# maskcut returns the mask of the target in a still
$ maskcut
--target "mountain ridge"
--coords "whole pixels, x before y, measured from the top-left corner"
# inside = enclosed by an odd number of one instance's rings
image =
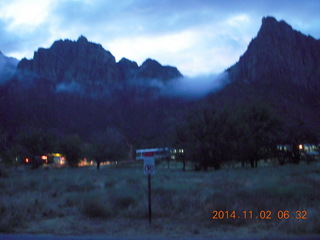
[[[66,40],[56,41],[50,49],[39,49],[35,54],[35,59],[21,61],[15,77],[0,88],[0,112],[5,113],[0,116],[0,125],[13,139],[17,134],[26,132],[29,128],[51,130],[59,135],[76,134],[86,139],[109,128],[116,128],[132,145],[140,147],[166,145],[167,137],[174,135],[176,125],[183,124],[187,114],[193,109],[201,109],[202,104],[215,111],[230,106],[245,106],[258,101],[270,105],[279,117],[284,120],[285,125],[294,131],[302,128],[319,135],[320,131],[320,101],[317,88],[319,81],[318,40],[302,35],[283,21],[279,22],[273,18],[265,18],[258,34],[250,43],[246,52],[242,55],[237,63],[226,70],[231,79],[224,87],[204,97],[187,99],[188,96],[180,95],[171,96],[162,94],[161,90],[167,90],[177,85],[185,87],[187,78],[180,79],[173,84],[170,79],[172,75],[179,77],[183,75],[174,67],[163,66],[154,60],[148,59],[139,66],[136,62],[124,58],[117,62],[111,53],[103,49],[100,44],[91,43],[83,36],[76,41]],[[191,88],[199,87],[201,78],[195,83]],[[160,79],[156,83],[154,78]]]
[[[123,58],[117,62],[111,52],[103,48],[101,44],[90,42],[83,36],[80,36],[76,42],[68,39],[55,41],[50,48],[39,48],[34,54],[33,59],[28,60],[24,58],[19,63],[17,67],[17,72],[19,76],[25,76],[29,78],[31,73],[36,78],[42,78],[52,83],[57,84],[61,83],[70,84],[76,83],[84,86],[85,90],[93,89],[93,92],[108,88],[110,84],[120,84],[128,80],[155,79],[165,82],[175,78],[182,78],[183,76],[176,67],[162,65],[155,60],[148,58],[139,66],[136,62]],[[250,83],[258,81],[271,84],[276,81],[286,84],[293,84],[313,90],[320,91],[320,68],[318,62],[320,62],[320,41],[310,36],[307,36],[295,30],[283,20],[278,21],[273,17],[268,16],[263,18],[261,27],[256,36],[249,44],[247,49],[235,64],[226,70],[230,77],[231,81],[241,81],[245,83]]]
[[[18,75],[23,76],[27,74],[33,73],[36,78],[43,78],[48,81],[55,84],[59,84],[63,83],[67,84],[76,83],[84,87],[86,91],[100,92],[106,90],[112,85],[121,83],[133,79],[141,79],[145,80],[152,79],[156,79],[162,81],[167,81],[171,79],[183,77],[176,67],[164,66],[159,63],[155,60],[148,59],[139,67],[136,62],[124,58],[117,62],[111,52],[107,51],[99,44],[88,41],[84,36],[80,36],[77,41],[72,41],[68,39],[55,41],[49,49],[40,48],[35,52],[32,60],[22,59],[17,66]]]
[[[320,41],[312,37],[303,35],[302,33],[292,29],[292,27],[284,21],[278,21],[272,17],[266,17],[262,19],[262,25],[256,37],[250,43],[244,54],[240,57],[238,62],[226,70],[233,81],[241,81],[245,83],[250,83],[258,81],[266,83],[279,82],[286,84],[294,84],[312,90],[320,91]]]

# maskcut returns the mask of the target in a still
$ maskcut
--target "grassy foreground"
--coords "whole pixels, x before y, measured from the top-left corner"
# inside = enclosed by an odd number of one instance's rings
[[[152,224],[148,224],[147,176],[143,174],[142,164],[105,166],[98,171],[94,168],[64,169],[41,168],[34,170],[24,167],[4,169],[0,178],[0,232],[9,233],[44,233],[68,235],[95,234],[113,236],[196,236],[226,238],[230,237],[299,236],[320,234],[320,163],[313,163],[309,165],[270,166],[255,169],[245,168],[223,169],[218,171],[198,172],[189,171],[183,172],[179,168],[167,169],[166,164],[157,166],[156,173],[152,178],[152,209],[153,213]],[[229,211],[236,211],[236,218],[226,218],[226,214],[220,219],[212,219],[214,210]],[[291,213],[289,219],[278,219],[278,211],[287,211]],[[306,211],[306,219],[296,219],[297,211]],[[263,219],[265,213],[273,219]],[[247,211],[246,220],[242,211]],[[248,211],[252,211],[252,219]]]

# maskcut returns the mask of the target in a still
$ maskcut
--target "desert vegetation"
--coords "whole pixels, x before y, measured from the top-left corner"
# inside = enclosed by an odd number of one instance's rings
[[[318,162],[307,164],[281,166],[277,164],[255,169],[248,168],[232,168],[224,167],[218,171],[197,172],[191,171],[192,166],[187,164],[186,171],[182,171],[179,162],[172,162],[169,170],[165,162],[157,164],[156,175],[152,176],[152,223],[148,224],[147,197],[147,177],[143,174],[142,163],[104,166],[98,172],[95,167],[85,168],[65,168],[59,169],[43,167],[33,170],[24,166],[3,168],[0,178],[0,232],[30,233],[73,234],[100,234],[126,236],[148,235],[185,236],[267,236],[319,234],[320,225],[320,194],[318,190],[320,182],[320,167]],[[236,211],[238,218],[212,219],[215,211]],[[262,211],[270,211],[273,219],[258,219],[254,216]],[[290,211],[292,217],[288,219],[278,219],[277,211]],[[296,219],[295,211],[306,211],[306,219]],[[254,217],[243,218],[243,211],[252,211]]]

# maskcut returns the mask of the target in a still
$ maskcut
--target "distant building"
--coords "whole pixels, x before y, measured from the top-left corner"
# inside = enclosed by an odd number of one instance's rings
[[[183,154],[184,152],[184,150],[182,149],[178,149],[165,147],[163,148],[156,148],[144,149],[140,149],[136,150],[136,160],[143,160],[148,157],[154,157],[156,161],[157,160],[175,160],[177,155],[179,154]]]

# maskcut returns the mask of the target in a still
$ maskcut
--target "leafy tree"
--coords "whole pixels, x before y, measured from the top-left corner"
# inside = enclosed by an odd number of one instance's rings
[[[225,108],[216,110],[209,105],[205,105],[201,108],[191,111],[183,124],[177,128],[176,132],[177,138],[177,142],[184,146],[185,150],[197,163],[197,169],[207,169],[208,166],[212,166],[216,169],[220,168],[221,164],[231,160],[237,159],[242,161],[243,165],[249,160],[251,167],[256,167],[258,159],[264,159],[270,157],[274,152],[276,148],[282,128],[281,122],[275,113],[266,105],[259,103],[254,103],[250,105]]]
[[[186,163],[188,157],[187,156],[186,152],[188,153],[189,148],[188,143],[188,138],[186,130],[186,128],[182,126],[177,126],[175,134],[176,134],[175,139],[176,137],[175,144],[173,144],[179,148],[179,149],[183,149],[183,153],[178,153],[176,157],[176,160],[182,162],[183,164],[182,170],[185,171]],[[169,169],[169,164],[170,158],[168,158],[168,167]]]
[[[31,128],[23,131],[16,137],[15,142],[7,152],[7,157],[12,159],[20,156],[21,158],[29,157],[31,158],[32,168],[36,168],[40,166],[43,162],[40,158],[40,156],[57,150],[57,141],[56,136],[49,131],[44,130],[36,128]]]
[[[79,136],[77,135],[67,135],[63,140],[61,145],[62,151],[66,157],[66,159],[68,163],[71,167],[77,167],[80,160],[81,154],[82,156],[82,152],[81,148],[82,142]]]
[[[212,166],[216,169],[220,169],[221,163],[232,159],[233,140],[236,134],[234,124],[234,120],[232,117],[231,112],[226,109],[216,111],[206,106],[191,112],[188,117],[184,125],[177,129],[177,136],[178,140],[184,148],[187,154],[197,162],[196,168],[206,170],[208,166]]]
[[[265,159],[271,156],[275,151],[281,135],[282,131],[282,122],[274,112],[266,105],[262,104],[258,102],[256,102],[248,106],[244,106],[240,112],[238,124],[239,134],[240,138],[238,140],[238,155],[244,165],[244,161],[249,161],[252,168],[257,167],[257,163],[259,159]]]
[[[288,144],[291,146],[291,152],[287,152],[287,159],[292,162],[298,165],[301,159],[301,149],[299,149],[299,145],[302,144],[306,143],[313,144],[317,144],[319,140],[316,134],[316,133],[310,131],[310,129],[306,125],[303,120],[299,119],[285,129],[284,136],[282,140],[283,143]],[[286,163],[283,159],[282,164]]]
[[[56,140],[55,136],[46,131],[39,129],[30,129],[28,130],[23,132],[17,137],[18,139],[18,143],[22,146],[24,147],[25,151],[26,154],[31,155],[40,155],[45,154],[51,152],[55,149],[56,145]]]
[[[92,141],[90,147],[90,156],[96,160],[98,170],[100,167],[100,163],[107,160],[117,160],[121,159],[126,158],[129,151],[129,147],[127,143],[126,139],[120,132],[117,128],[108,128],[107,130],[101,133],[97,133],[93,134]]]

